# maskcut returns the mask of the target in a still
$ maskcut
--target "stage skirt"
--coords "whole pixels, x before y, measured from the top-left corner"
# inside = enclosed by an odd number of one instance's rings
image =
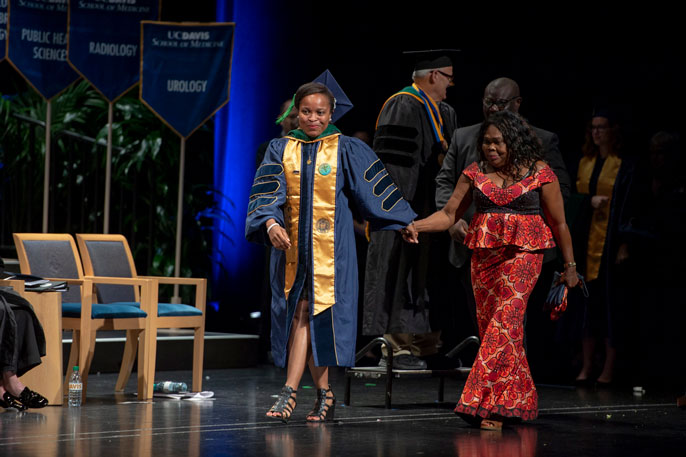
[[[455,412],[486,418],[492,415],[529,420],[537,417],[537,393],[533,382],[523,346],[524,327],[523,323],[528,299],[540,274],[543,255],[542,251],[525,251],[515,245],[489,249],[475,249],[471,261],[472,284],[476,301],[478,322],[481,345]]]

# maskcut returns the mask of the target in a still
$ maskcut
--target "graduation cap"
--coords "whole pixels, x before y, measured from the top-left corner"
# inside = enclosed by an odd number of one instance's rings
[[[427,70],[431,70],[446,67],[452,67],[457,59],[457,54],[461,51],[457,49],[437,49],[433,50],[404,51],[403,54],[414,63],[414,71]]]
[[[329,70],[327,69],[312,82],[317,82],[325,85],[334,95],[334,110],[331,122],[335,123],[339,119],[354,106],[335,79]]]
[[[617,116],[612,107],[605,105],[599,105],[594,108],[590,118],[601,117],[607,118],[611,125],[617,121]]]
[[[329,70],[327,69],[311,82],[320,83],[326,86],[332,93],[334,97],[334,110],[332,114],[331,122],[334,123],[339,119],[354,106],[335,79]],[[294,107],[295,93],[290,105],[284,113],[276,120],[276,124],[280,124],[289,114]]]

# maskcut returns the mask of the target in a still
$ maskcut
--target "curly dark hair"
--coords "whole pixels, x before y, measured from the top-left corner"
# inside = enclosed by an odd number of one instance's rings
[[[330,104],[331,112],[333,113],[335,106],[335,99],[333,94],[330,89],[323,84],[315,82],[310,82],[300,86],[297,91],[294,98],[294,105],[296,109],[299,109],[300,104],[303,98],[310,95],[317,94],[323,94],[327,96],[329,100]]]
[[[527,173],[521,174],[522,168],[532,172],[537,161],[543,160],[543,152],[542,143],[525,119],[517,113],[506,110],[501,110],[490,115],[481,125],[478,138],[478,146],[481,152],[482,164],[487,162],[482,149],[485,132],[492,124],[501,132],[508,151],[506,164],[502,167],[502,171],[512,177],[516,181],[521,180]]]

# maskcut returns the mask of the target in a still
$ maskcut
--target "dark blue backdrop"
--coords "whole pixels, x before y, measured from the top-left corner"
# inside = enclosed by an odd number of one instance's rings
[[[238,1],[233,2],[217,0],[216,20],[220,22],[236,22],[231,82],[231,95],[229,103],[215,114],[215,146],[214,183],[218,191],[219,217],[215,223],[213,264],[214,296],[222,298],[231,307],[230,312],[237,310],[232,301],[241,301],[240,310],[244,311],[257,308],[246,301],[257,296],[255,290],[261,286],[261,265],[263,248],[248,243],[244,236],[244,224],[250,190],[255,170],[255,153],[260,143],[271,138],[265,132],[279,132],[273,125],[273,120],[277,115],[279,100],[284,97],[280,88],[276,58],[279,51],[279,25],[272,2],[266,0]]]

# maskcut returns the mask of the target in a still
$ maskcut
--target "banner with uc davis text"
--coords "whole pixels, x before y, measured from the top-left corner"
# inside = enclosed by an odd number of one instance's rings
[[[67,62],[67,0],[10,0],[8,4],[8,17],[7,58],[26,80],[46,99],[51,99],[80,77]]]
[[[7,26],[7,14],[8,0],[0,0],[0,61],[4,59],[6,55],[6,48]]]
[[[68,61],[78,72],[111,102],[117,99],[138,82],[140,73],[140,37],[142,20],[155,20],[159,18],[160,0],[132,0],[111,2],[100,0],[69,0],[68,55]]]
[[[153,22],[145,21],[141,23],[142,33],[142,57],[140,99],[181,137],[187,138],[229,100],[230,73],[235,23],[206,23],[200,24]]]

